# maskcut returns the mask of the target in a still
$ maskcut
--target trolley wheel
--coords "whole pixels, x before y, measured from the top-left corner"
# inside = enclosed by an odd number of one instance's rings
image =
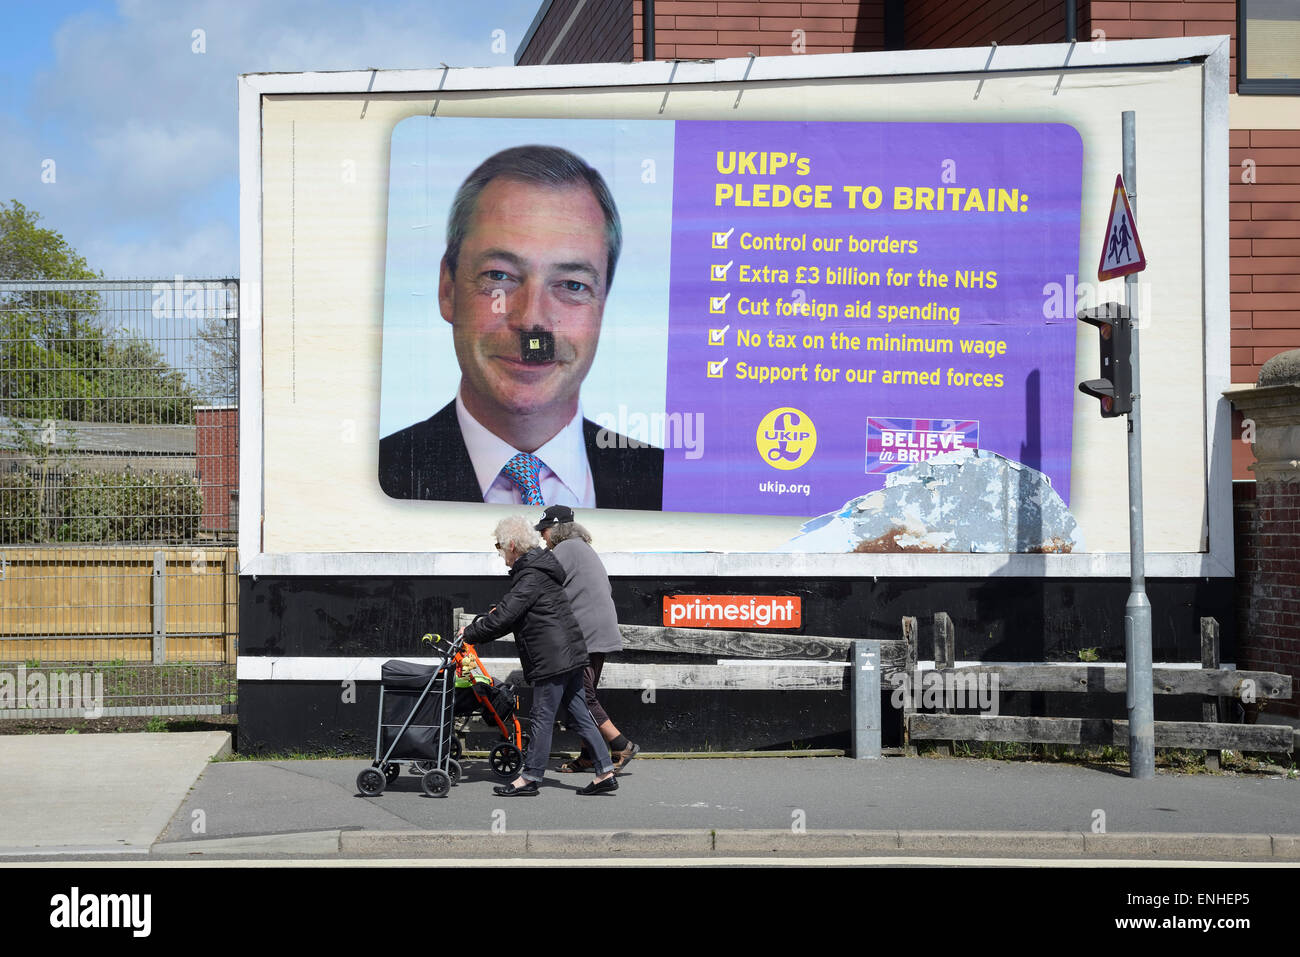
[[[450,757],[457,762],[461,759],[463,751],[461,742],[459,736],[453,735],[451,740],[450,749]]]
[[[502,743],[493,748],[489,755],[489,763],[492,771],[498,776],[504,778],[511,778],[515,776],[523,765],[523,753],[512,744]]]
[[[386,775],[377,768],[372,767],[364,769],[358,776],[356,782],[358,791],[363,795],[369,797],[381,795],[387,783]]]
[[[436,768],[423,775],[421,782],[424,792],[431,797],[442,797],[448,793],[452,784],[450,776],[445,772]]]
[[[463,775],[463,769],[459,762],[454,759],[449,759],[447,768],[446,770],[452,786],[456,786],[460,781]]]
[[[384,765],[382,770],[388,784],[390,785],[396,781],[400,776],[401,772],[401,767],[399,763],[393,762],[389,762]]]

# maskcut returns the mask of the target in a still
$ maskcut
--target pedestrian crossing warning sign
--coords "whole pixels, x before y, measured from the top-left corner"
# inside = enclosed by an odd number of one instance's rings
[[[1128,202],[1122,176],[1117,174],[1112,203],[1098,273],[1098,279],[1104,281],[1144,270],[1147,264],[1138,236],[1134,217]]]

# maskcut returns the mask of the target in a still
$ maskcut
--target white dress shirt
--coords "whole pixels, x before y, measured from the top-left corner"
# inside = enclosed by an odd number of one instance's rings
[[[544,445],[532,453],[544,463],[539,475],[540,488],[546,505],[556,504],[587,508],[595,507],[595,495],[583,434],[583,416],[581,407],[565,427]],[[485,502],[500,504],[523,504],[522,492],[513,481],[501,474],[501,469],[520,451],[489,431],[468,412],[458,391],[455,404],[458,422]]]

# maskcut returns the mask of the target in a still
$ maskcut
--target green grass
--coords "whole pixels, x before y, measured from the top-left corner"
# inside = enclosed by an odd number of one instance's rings
[[[1053,763],[1128,768],[1128,750],[1110,745],[1083,748],[1057,744],[1030,744],[1015,742],[978,742],[956,741],[953,748],[953,756],[997,760]],[[1295,755],[1262,756],[1271,759],[1279,759],[1281,763],[1252,755],[1248,756],[1232,751],[1222,751],[1221,770],[1215,773],[1205,765],[1205,752],[1191,749],[1156,748],[1155,763],[1157,768],[1184,774],[1247,773],[1276,773],[1279,769],[1291,778],[1300,778]],[[943,757],[936,752],[940,742],[916,742],[917,753],[922,756]]]
[[[291,751],[287,752],[270,752],[257,754],[233,752],[216,760],[223,762],[244,761],[250,762],[261,761],[269,762],[280,761],[319,760],[346,760],[373,761],[373,755],[369,753],[323,752],[308,752]]]

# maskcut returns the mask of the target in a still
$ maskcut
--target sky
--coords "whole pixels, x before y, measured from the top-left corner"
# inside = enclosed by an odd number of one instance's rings
[[[57,231],[108,278],[219,277],[238,276],[238,191],[237,76],[251,72],[509,65],[542,0],[150,0],[0,0],[0,203],[15,199],[42,215],[42,225]],[[493,30],[505,31],[505,52],[493,52]]]

